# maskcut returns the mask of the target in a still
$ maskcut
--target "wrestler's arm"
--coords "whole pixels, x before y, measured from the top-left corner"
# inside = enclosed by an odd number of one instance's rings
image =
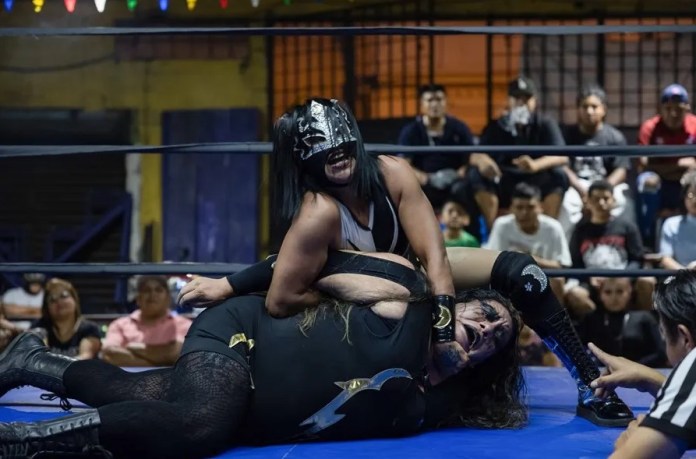
[[[398,208],[399,219],[411,246],[425,268],[434,295],[454,295],[454,288],[452,276],[444,245],[443,237],[433,210],[408,164],[401,158],[380,156],[380,161],[388,189]]]
[[[304,198],[300,209],[284,239],[273,271],[273,275],[266,299],[266,308],[272,316],[281,317],[290,315],[318,303],[320,297],[311,287],[326,262],[329,247],[338,233],[340,220],[337,206],[331,200],[320,194],[307,193]]]

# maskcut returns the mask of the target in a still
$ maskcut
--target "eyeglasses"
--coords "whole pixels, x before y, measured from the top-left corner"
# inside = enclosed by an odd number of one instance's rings
[[[48,302],[51,303],[59,301],[61,299],[72,297],[71,293],[69,291],[65,290],[60,293],[56,295],[52,295],[48,297]]]

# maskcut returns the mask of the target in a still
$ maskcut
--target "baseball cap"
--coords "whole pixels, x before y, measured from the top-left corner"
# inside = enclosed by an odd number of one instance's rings
[[[664,89],[661,96],[660,102],[665,103],[671,101],[676,101],[680,103],[689,103],[689,96],[687,91],[682,85],[676,84],[671,84]]]
[[[515,97],[531,97],[536,95],[536,87],[533,81],[526,77],[520,76],[514,80],[509,83],[508,88],[508,95]]]

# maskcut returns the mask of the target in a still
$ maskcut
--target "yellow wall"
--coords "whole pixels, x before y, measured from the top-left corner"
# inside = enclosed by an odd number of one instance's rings
[[[135,113],[134,140],[140,144],[158,144],[162,142],[161,117],[162,111],[184,109],[212,109],[242,107],[259,108],[264,114],[267,107],[265,52],[263,37],[251,37],[250,57],[244,62],[237,60],[177,60],[142,62],[117,62],[110,56],[114,51],[114,39],[110,37],[32,37],[4,38],[0,39],[0,108],[71,108],[89,110],[130,109]],[[60,0],[49,0],[40,14],[34,14],[30,0],[17,0],[13,12],[0,12],[0,27],[65,27],[112,26],[115,19],[134,17],[126,10],[125,1],[107,1],[107,12],[98,15],[91,0],[78,0],[76,13],[68,14]],[[140,222],[142,228],[153,223],[155,228],[155,260],[161,260],[162,252],[161,158],[157,155],[143,155]],[[199,7],[194,14],[186,12],[184,2],[173,6],[170,15],[181,14],[190,17],[210,15],[218,12],[211,3],[209,11]],[[56,71],[47,68],[75,64],[105,56],[103,61],[73,69]]]

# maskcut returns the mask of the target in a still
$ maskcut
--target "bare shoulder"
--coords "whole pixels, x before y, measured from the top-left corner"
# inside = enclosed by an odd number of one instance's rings
[[[310,227],[327,230],[331,230],[336,228],[340,221],[340,215],[337,203],[333,198],[323,193],[307,192],[304,197],[298,214],[293,222],[294,227],[300,226],[306,229]]]

